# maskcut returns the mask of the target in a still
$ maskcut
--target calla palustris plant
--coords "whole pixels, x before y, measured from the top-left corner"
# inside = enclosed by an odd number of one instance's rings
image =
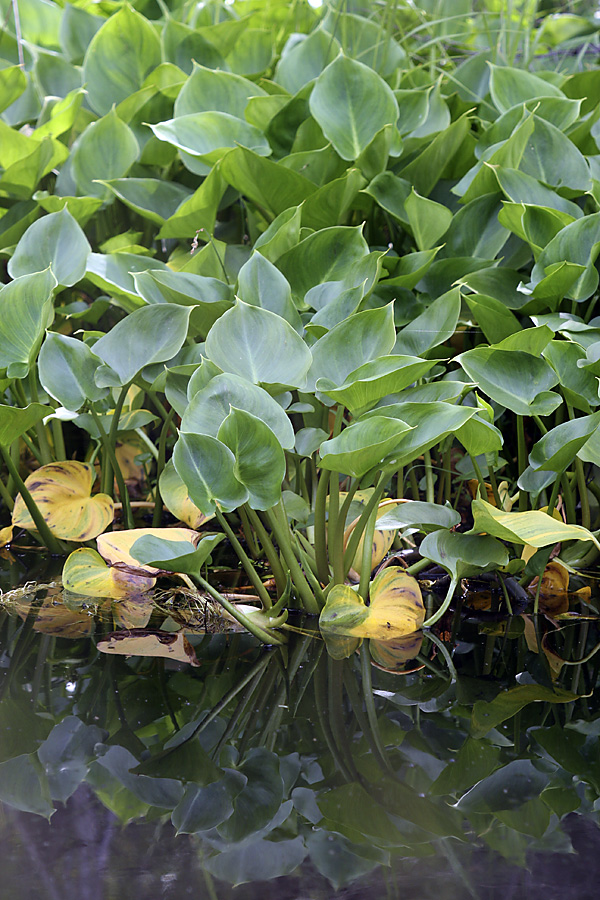
[[[316,11],[305,3],[271,28],[273,9],[211,0],[193,11],[172,2],[143,14],[130,6],[90,11],[55,5],[43,32],[26,19],[19,62],[19,38],[6,43],[0,116],[0,239],[7,270],[0,292],[0,488],[3,543],[25,529],[55,554],[64,553],[111,527],[161,529],[174,518],[203,535],[206,521],[229,542],[260,602],[255,635],[281,641],[272,624],[281,598],[315,615],[355,577],[364,603],[373,567],[392,549],[418,553],[414,566],[445,565],[454,587],[462,575],[457,559],[485,534],[496,543],[480,570],[518,571],[505,553],[521,543],[542,548],[558,542],[573,569],[597,557],[599,434],[600,323],[595,319],[600,242],[599,141],[596,74],[580,55],[560,51],[576,31],[592,41],[598,23],[579,15],[545,29],[543,18],[525,23],[536,40],[512,40],[504,57],[484,43],[490,31],[484,12],[454,21],[451,60],[428,13],[405,6],[354,13],[332,0]],[[187,548],[154,547],[155,556],[219,601],[219,582],[193,540]],[[101,563],[83,547],[76,551],[78,578],[87,559],[91,583],[105,584]],[[137,446],[140,477],[132,485],[117,447]],[[208,50],[198,62],[172,34],[178,27]],[[544,528],[542,508],[559,509],[564,527]],[[244,30],[263,35],[262,52],[248,54]],[[482,499],[470,502],[465,483],[476,478]],[[503,518],[505,492],[515,499],[510,521]],[[422,46],[429,29],[431,54],[423,68]],[[41,482],[47,472],[62,470],[62,482]],[[469,546],[452,529],[470,529]],[[142,545],[146,566],[154,551]],[[369,35],[364,48],[352,35]]]

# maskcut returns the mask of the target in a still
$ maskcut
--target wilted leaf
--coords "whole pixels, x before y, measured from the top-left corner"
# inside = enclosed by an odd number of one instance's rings
[[[150,657],[163,657],[169,659],[188,663],[193,666],[200,666],[193,648],[184,635],[143,629],[131,629],[126,632],[114,632],[97,642],[97,650],[109,654]]]
[[[105,494],[90,495],[96,475],[92,465],[70,460],[42,465],[26,479],[25,484],[39,509],[51,532],[59,538],[75,541],[87,541],[97,536],[107,528],[114,518],[114,506],[112,498]],[[13,525],[35,531],[35,525],[20,494],[16,500],[12,516]]]
[[[539,588],[539,602],[540,610],[551,616],[567,612],[569,608],[568,588],[569,584],[569,573],[566,567],[558,560],[551,560],[545,568],[541,580],[541,584]],[[535,577],[531,582],[528,589],[534,596],[538,591],[539,578]]]
[[[418,582],[401,568],[389,566],[373,580],[370,592],[371,604],[367,607],[359,594],[347,585],[335,585],[330,592],[319,620],[321,629],[330,633],[356,637],[382,639],[404,636],[417,631],[424,621],[425,611]]]
[[[109,597],[115,600],[128,598],[149,590],[155,585],[156,579],[139,566],[137,573],[130,569],[108,566],[97,552],[89,548],[79,548],[68,557],[64,565],[62,578],[65,589],[84,596],[102,598]]]
[[[181,541],[184,547],[191,543],[196,546],[201,539],[201,535],[189,529],[183,528],[139,528],[125,531],[106,533],[97,540],[98,551],[103,559],[111,565],[123,568],[129,568],[140,574],[153,575],[158,574],[160,570],[155,567],[141,564],[130,552],[133,545],[139,538],[148,535],[169,541]]]

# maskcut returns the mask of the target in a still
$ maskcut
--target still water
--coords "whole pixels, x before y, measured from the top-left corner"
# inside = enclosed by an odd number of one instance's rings
[[[325,646],[312,623],[298,621],[285,649],[265,649],[244,633],[202,634],[190,623],[183,628],[193,648],[192,661],[99,652],[116,628],[172,631],[181,626],[181,610],[164,600],[146,615],[141,608],[88,607],[54,586],[5,595],[0,611],[0,828],[2,900],[107,900],[120,897],[303,900],[327,898],[444,898],[596,900],[600,879],[600,694],[594,693],[600,661],[596,603],[572,596],[537,618],[523,613],[504,620],[494,613],[494,598],[481,589],[434,634],[391,645]],[[2,586],[8,588],[15,575],[4,572]]]

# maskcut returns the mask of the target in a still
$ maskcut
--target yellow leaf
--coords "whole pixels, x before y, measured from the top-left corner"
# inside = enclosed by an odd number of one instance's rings
[[[145,474],[144,467],[135,461],[138,456],[142,453],[144,449],[141,443],[129,440],[123,443],[117,442],[115,448],[115,455],[120,469],[127,486],[133,488],[139,496],[139,492],[145,480]]]
[[[13,525],[0,529],[0,547],[3,547],[11,543],[13,536]]]
[[[150,620],[154,608],[154,602],[151,596],[131,596],[118,601],[112,604],[111,608],[114,624],[128,629],[135,628],[145,628]]]
[[[88,613],[68,609],[64,604],[61,599],[49,597],[44,602],[40,608],[33,626],[34,630],[38,632],[64,638],[77,638],[91,634],[94,618]]]
[[[526,564],[532,558],[539,548],[534,547],[529,544],[525,544],[521,554],[521,558]],[[562,516],[558,510],[554,509],[551,516],[558,521],[563,522]],[[540,508],[540,512],[547,513],[548,506]]]
[[[153,588],[157,580],[141,570],[137,573],[107,565],[97,552],[89,548],[79,548],[69,555],[64,565],[62,578],[65,589],[84,596],[100,598],[109,597],[115,600],[123,599],[143,593]]]
[[[566,540],[593,541],[600,549],[600,543],[590,531],[582,526],[566,524],[560,518],[557,520],[541,510],[537,510],[513,513],[497,509],[485,501],[478,499],[472,502],[474,520],[473,533],[486,533],[504,540],[526,544],[539,549]]]
[[[393,544],[396,535],[397,529],[381,531],[374,531],[371,564],[371,571],[381,563]],[[350,579],[359,582],[362,568],[362,557],[364,542],[364,534],[359,542],[349,574]],[[380,502],[377,513],[376,518],[379,519],[396,506],[402,503],[402,500],[388,499]],[[357,517],[344,532],[344,551],[347,545],[360,517]]]
[[[97,642],[97,650],[105,653],[131,656],[160,657],[189,663],[193,666],[199,666],[193,647],[184,635],[158,631],[154,632],[143,629],[133,629],[123,632],[115,632],[109,635],[104,639]]]
[[[348,585],[336,585],[330,591],[319,621],[322,632],[361,638],[372,638],[380,640],[395,638],[411,634],[420,628],[425,618],[425,610],[418,582],[401,568],[389,566],[371,584],[371,604],[367,607],[359,594]]]
[[[56,537],[73,541],[87,541],[101,534],[114,519],[114,501],[106,494],[90,495],[96,475],[91,465],[75,461],[62,461],[41,466],[26,479],[25,483],[50,530]],[[37,530],[20,494],[16,498],[12,519],[13,525],[29,530]]]
[[[129,554],[134,543],[143,536],[151,535],[164,540],[190,542],[196,547],[202,536],[196,532],[186,528],[139,528],[130,530],[107,533],[100,536],[97,541],[98,551],[105,561],[114,566],[125,568],[149,575],[159,574],[161,570],[148,565],[143,565]]]
[[[196,530],[213,516],[204,515],[190,498],[187,487],[178,474],[171,460],[168,461],[159,479],[159,486],[164,505],[178,520],[183,522],[191,528]]]

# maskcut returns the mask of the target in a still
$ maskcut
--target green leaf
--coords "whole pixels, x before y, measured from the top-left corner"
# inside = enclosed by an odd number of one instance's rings
[[[183,573],[193,576],[198,575],[214,549],[226,536],[222,533],[210,535],[204,533],[200,542],[196,547],[189,541],[170,540],[149,534],[139,537],[133,544],[130,550],[130,555],[144,565],[149,565],[165,571]]]
[[[475,409],[439,401],[429,402],[403,402],[375,408],[361,417],[361,421],[368,421],[374,414],[389,417],[395,417],[408,424],[411,428],[399,442],[394,452],[394,459],[398,466],[413,462],[419,455],[436,444],[444,437],[455,432],[475,414]]]
[[[354,228],[337,226],[320,230],[310,235],[278,259],[278,266],[288,280],[296,297],[302,300],[310,289],[325,282],[342,280],[345,287],[353,287],[363,282],[366,276],[361,266],[369,256],[369,248],[362,234],[362,226]]]
[[[206,342],[206,353],[209,359],[226,372],[238,375],[253,383],[268,386],[303,387],[306,382],[306,376],[312,360],[310,351],[288,322],[268,310],[238,301],[234,308],[228,311],[217,320],[209,332]]]
[[[336,388],[328,378],[317,378],[316,388],[318,392],[327,396],[346,407],[354,414],[360,410],[365,410],[375,405],[377,401],[388,394],[400,392],[423,376],[436,364],[436,360],[423,360],[417,357],[396,355],[377,358],[366,363],[349,374],[343,384]]]
[[[234,800],[234,814],[218,828],[220,836],[230,842],[240,841],[269,823],[279,809],[283,798],[283,787],[278,756],[262,747],[258,747],[250,750],[237,770],[247,778],[247,782]]]
[[[591,189],[592,184],[590,170],[586,159],[571,140],[556,127],[538,116],[534,116],[535,127],[533,136],[523,152],[520,167],[524,173],[532,176],[547,185],[557,188],[567,188],[582,193]]]
[[[516,316],[500,301],[495,298],[480,294],[466,294],[464,298],[475,319],[481,328],[487,340],[491,343],[496,343],[521,330],[521,326]]]
[[[320,448],[320,460],[318,464],[322,468],[352,475],[359,478],[374,468],[381,468],[388,457],[393,454],[402,441],[402,436],[412,427],[398,419],[392,419],[378,414],[364,421],[356,423],[345,429],[336,437],[324,442]]]
[[[94,378],[95,372],[101,364],[100,360],[83,341],[57,333],[48,332],[39,356],[38,367],[40,381],[45,390],[68,410],[77,411],[88,401],[94,402],[106,396],[109,391],[105,388],[97,388]]]
[[[93,110],[101,116],[109,112],[113,106],[141,88],[148,73],[162,62],[159,36],[151,23],[129,5],[125,5],[106,21],[92,39],[86,52],[83,70],[83,79],[86,85],[88,101]]]
[[[211,165],[223,157],[228,149],[242,146],[261,156],[269,156],[272,151],[262,132],[244,120],[223,112],[216,111],[190,114],[150,125],[151,129],[159,140],[168,142],[184,153],[198,158]]]
[[[557,687],[551,688],[536,684],[522,684],[500,693],[490,702],[479,700],[474,704],[471,722],[471,735],[475,738],[482,738],[492,729],[513,716],[531,702],[569,703],[577,699],[577,695]]]
[[[239,147],[226,154],[221,163],[221,174],[229,184],[268,214],[273,219],[291,207],[295,207],[317,190],[316,186],[306,178],[292,170],[263,157],[244,147]]]
[[[449,529],[461,523],[460,514],[449,506],[419,501],[407,500],[402,500],[399,504],[376,520],[375,529],[382,531],[409,527],[413,530],[426,531],[435,530],[439,528]]]
[[[62,286],[72,286],[83,278],[91,248],[82,230],[66,208],[61,211],[43,217],[32,224],[27,230],[19,242],[15,253],[8,264],[9,275],[14,278],[39,272],[49,266],[58,284]]]
[[[185,83],[175,102],[174,111],[176,118],[201,112],[210,112],[218,110],[243,120],[248,100],[252,97],[266,95],[264,90],[256,84],[236,74],[230,72],[208,68],[196,64],[192,73]]]
[[[395,353],[404,353],[418,356],[449,339],[454,333],[457,325],[461,307],[461,296],[459,288],[454,288],[433,302],[422,314],[416,317],[399,332],[394,349]]]
[[[175,210],[163,225],[159,233],[159,238],[191,238],[202,230],[209,234],[213,233],[219,204],[228,185],[221,174],[221,167],[218,162],[211,170],[198,189]],[[160,213],[166,212],[165,206]]]
[[[592,533],[582,526],[566,524],[539,510],[512,513],[500,510],[483,500],[477,499],[472,501],[472,510],[474,518],[473,532],[484,532],[510,542],[525,544],[538,548],[554,545],[559,542],[571,540],[592,541],[600,548],[600,544]]]
[[[590,413],[590,407],[597,406],[600,402],[598,395],[598,382],[592,373],[579,365],[579,360],[586,360],[586,353],[580,345],[572,341],[551,340],[542,353],[558,374],[560,383],[566,399],[569,404],[586,413]]]
[[[600,250],[600,212],[586,216],[566,226],[554,237],[540,255],[531,275],[532,285],[536,286],[541,282],[551,266],[567,262],[585,266],[585,271],[568,290],[567,296],[578,301],[585,300],[593,294],[598,285],[598,273],[594,264]]]
[[[176,182],[167,182],[152,178],[118,178],[102,181],[102,184],[128,207],[156,224],[161,225],[176,213],[178,207],[190,197],[190,190]]]
[[[21,66],[8,66],[0,70],[0,113],[13,103],[18,97],[22,95],[27,86],[27,80]]]
[[[319,28],[301,40],[296,42],[291,47],[285,46],[275,71],[274,80],[292,94],[296,94],[301,88],[320,75],[323,70],[337,57],[340,48],[337,39]]]
[[[468,791],[456,804],[456,808],[467,814],[474,813],[487,813],[504,810],[515,810],[530,800],[539,796],[549,780],[549,775],[536,768],[530,759],[516,759],[484,778]]]
[[[302,320],[292,300],[290,285],[284,275],[264,256],[255,250],[249,260],[243,265],[238,274],[238,285],[237,296],[244,302],[251,305],[267,309],[288,321],[297,332],[303,333]]]
[[[492,537],[486,535],[457,533],[444,530],[436,530],[424,538],[419,548],[419,552],[423,558],[428,559],[444,568],[455,579],[472,576],[497,569],[508,564],[508,553],[505,547]]]
[[[192,307],[190,319],[190,329],[204,337],[218,318],[233,305],[231,288],[217,279],[184,272],[174,272],[169,269],[160,269],[132,274],[137,292],[149,304],[175,304],[185,307]]]
[[[478,384],[481,390],[497,402],[519,415],[548,415],[560,405],[561,399],[559,395],[548,390],[558,383],[558,376],[546,361],[520,350],[502,350],[489,347],[479,347],[458,356],[457,360],[472,381]]]
[[[399,114],[397,101],[388,85],[371,69],[356,60],[340,55],[319,76],[310,97],[310,111],[340,156],[347,160],[355,160],[364,150],[378,131],[386,125],[395,123]]]
[[[414,188],[404,202],[404,207],[418,250],[427,250],[433,247],[449,228],[453,218],[451,211],[441,204],[420,196]]]
[[[52,803],[46,774],[36,754],[32,753],[19,755],[0,764],[0,801],[15,809],[43,816],[49,820],[54,812],[54,807]]]
[[[560,424],[549,431],[534,445],[529,455],[529,463],[535,471],[551,471],[559,474],[565,471],[575,458],[580,449],[596,431],[600,423],[600,412],[596,414],[577,418]]]
[[[221,426],[232,407],[250,414],[259,419],[272,431],[280,445],[285,449],[291,450],[294,446],[294,431],[286,412],[266,391],[239,376],[231,374],[218,374],[209,381],[207,385],[195,393],[190,390],[190,401],[181,422],[181,431],[186,432],[206,434],[217,438]]]
[[[308,376],[309,389],[313,389],[319,379],[327,380],[326,390],[333,385],[345,386],[346,379],[357,369],[372,360],[390,353],[394,345],[395,333],[393,318],[393,304],[387,306],[354,314],[334,327],[322,337],[312,346],[312,363]]]
[[[493,101],[500,112],[504,112],[514,106],[519,105],[532,98],[545,97],[565,97],[560,89],[550,82],[522,69],[513,68],[509,66],[499,66],[489,63],[490,73],[490,92]]]
[[[223,421],[218,432],[218,437],[233,453],[235,460],[233,472],[237,480],[247,489],[249,497],[248,502],[252,509],[268,510],[277,504],[281,496],[281,488],[286,468],[285,455],[275,435],[263,421],[250,413],[232,406],[230,412]]]
[[[99,368],[96,374],[96,382],[99,387],[116,387],[128,384],[146,365],[169,360],[180,350],[186,338],[191,308],[178,306],[171,304],[159,304],[138,309],[119,322],[110,331],[94,344],[94,353],[106,364]]]
[[[257,239],[254,244],[254,250],[258,251],[271,262],[275,263],[282,254],[289,250],[299,242],[300,238],[301,212],[303,208],[299,205],[288,209],[281,213],[277,217]]]
[[[217,501],[228,512],[245,503],[249,495],[247,490],[236,478],[234,474],[235,457],[229,448],[216,438],[202,434],[181,433],[173,451],[173,460],[177,472],[187,486],[192,501],[206,516],[214,513]]]
[[[16,441],[19,437],[52,412],[52,408],[38,403],[33,403],[24,408],[22,408],[0,404],[0,446],[7,447]]]
[[[44,271],[19,277],[0,289],[0,370],[6,369],[7,378],[25,378],[34,361],[43,338],[44,331],[51,323],[54,315],[53,300],[53,292],[56,286],[56,279],[48,267]]]

